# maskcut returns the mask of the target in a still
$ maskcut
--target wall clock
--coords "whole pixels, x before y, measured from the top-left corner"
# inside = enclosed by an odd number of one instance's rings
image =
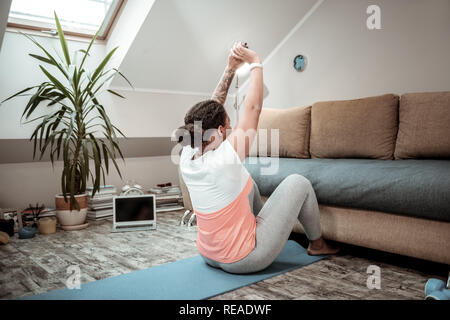
[[[302,55],[297,55],[294,59],[293,64],[294,68],[298,71],[303,71],[305,69],[306,65],[306,57]]]

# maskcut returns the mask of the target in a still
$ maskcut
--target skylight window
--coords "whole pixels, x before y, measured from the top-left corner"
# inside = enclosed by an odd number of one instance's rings
[[[25,0],[13,0],[11,6],[8,21],[8,26],[13,27],[36,30],[51,34],[55,32],[56,27],[54,21],[54,11],[56,11],[65,34],[77,36],[88,37],[93,37],[101,25],[103,21],[105,21],[99,34],[99,39],[105,39],[121,5],[124,0]]]

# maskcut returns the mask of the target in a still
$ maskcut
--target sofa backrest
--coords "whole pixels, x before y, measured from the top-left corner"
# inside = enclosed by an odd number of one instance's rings
[[[395,159],[426,158],[450,158],[450,92],[430,92],[428,93],[413,93],[403,94],[400,99],[399,116],[399,128],[395,151]]]
[[[400,96],[392,94],[349,100],[317,102],[310,107],[298,107],[287,109],[273,109],[263,108],[258,129],[266,129],[267,137],[259,131],[258,136],[250,151],[250,156],[274,156],[298,158],[360,158],[391,159],[430,158],[450,158],[450,92],[429,92],[427,93],[408,93]],[[273,154],[274,149],[271,145],[271,129],[279,129],[279,154]]]
[[[310,158],[309,150],[310,132],[311,106],[297,107],[286,109],[276,109],[264,108],[262,109],[258,126],[258,133],[249,153],[250,156],[273,156],[299,158]],[[278,141],[278,146],[271,144],[272,138]],[[279,130],[276,133],[273,129]]]
[[[399,96],[392,94],[387,94],[379,96],[352,100],[317,102],[312,105],[311,120],[310,152],[312,158],[360,158],[393,159],[396,138],[398,127],[398,108]]]

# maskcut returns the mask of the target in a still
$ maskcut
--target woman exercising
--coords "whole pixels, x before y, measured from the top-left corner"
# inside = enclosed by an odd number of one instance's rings
[[[180,170],[190,194],[198,225],[197,246],[199,252],[207,264],[231,273],[247,273],[256,272],[266,268],[275,260],[285,245],[297,219],[300,221],[310,242],[307,251],[311,255],[335,254],[339,250],[328,245],[321,236],[318,204],[311,183],[301,175],[293,174],[285,178],[263,205],[258,189],[242,163],[247,156],[255,136],[263,101],[263,73],[260,58],[255,52],[247,48],[246,44],[240,42],[234,44],[228,59],[228,64],[220,81],[211,99],[197,103],[188,111],[184,119],[185,125],[177,130],[178,141],[183,145],[180,160]],[[245,62],[250,64],[251,70],[249,89],[244,101],[244,109],[235,129],[231,130],[230,121],[223,105],[236,70]]]

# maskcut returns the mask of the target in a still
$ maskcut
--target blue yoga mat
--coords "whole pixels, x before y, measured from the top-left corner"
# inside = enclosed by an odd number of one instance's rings
[[[206,264],[201,256],[197,256],[117,276],[80,285],[82,289],[62,289],[36,295],[23,297],[22,299],[45,300],[97,300],[101,299],[114,300],[195,300],[205,299],[216,296],[301,267],[313,263],[325,257],[323,256],[309,256],[304,248],[294,241],[289,240],[277,259],[266,269],[256,273],[240,275],[228,273],[220,269],[214,268]]]

